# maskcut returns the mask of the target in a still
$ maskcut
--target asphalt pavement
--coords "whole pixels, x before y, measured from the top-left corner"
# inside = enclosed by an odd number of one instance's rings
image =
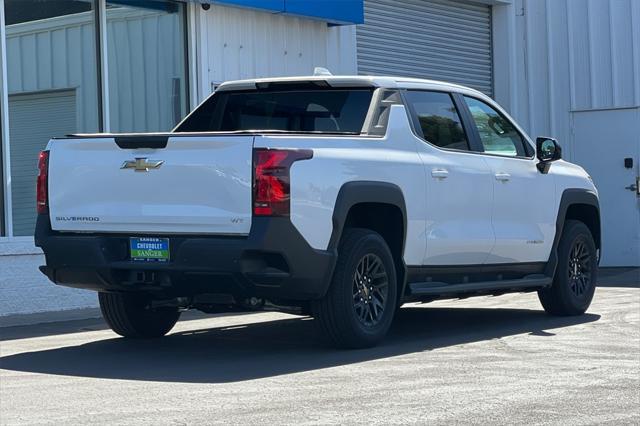
[[[598,288],[589,312],[579,317],[550,317],[543,312],[534,293],[409,305],[401,309],[386,341],[374,350],[336,351],[320,342],[313,319],[277,313],[262,313],[214,316],[189,315],[166,338],[144,341],[131,341],[116,337],[100,320],[83,320],[0,329],[0,424],[12,424],[319,424],[640,424],[640,274],[634,272],[628,278],[613,280]]]

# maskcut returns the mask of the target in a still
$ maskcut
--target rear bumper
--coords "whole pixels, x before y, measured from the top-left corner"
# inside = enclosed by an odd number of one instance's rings
[[[63,233],[52,231],[47,214],[38,216],[34,242],[44,251],[47,263],[39,268],[54,283],[65,286],[101,291],[142,291],[156,294],[163,297],[186,296],[208,293],[231,294],[242,297],[251,296],[287,300],[309,300],[322,297],[327,290],[336,260],[336,252],[315,250],[306,241],[287,218],[254,218],[250,234],[246,237],[200,236],[170,235],[170,263],[142,263],[129,261],[129,237],[137,235]]]

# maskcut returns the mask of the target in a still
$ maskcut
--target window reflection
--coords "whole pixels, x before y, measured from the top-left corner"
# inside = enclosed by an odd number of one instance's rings
[[[162,2],[131,0],[107,2],[106,18],[107,22],[108,67],[110,130],[116,132],[166,131],[171,129],[186,115],[187,107],[186,75],[185,70],[186,57],[184,20],[185,8],[184,4],[173,2]]]
[[[486,153],[508,156],[527,156],[523,140],[515,128],[513,124],[491,107],[483,102],[473,98],[465,97],[466,102],[472,115],[480,136],[480,139]]]

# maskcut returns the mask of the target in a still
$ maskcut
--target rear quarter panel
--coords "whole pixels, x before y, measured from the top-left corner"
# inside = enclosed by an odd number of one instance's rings
[[[346,182],[361,181],[376,181],[394,184],[401,188],[405,201],[407,213],[407,232],[404,259],[407,264],[418,264],[423,260],[425,249],[425,176],[424,168],[416,151],[415,140],[410,130],[406,112],[403,106],[392,106],[386,137],[304,136],[265,136],[256,138],[254,147],[283,148],[304,148],[313,150],[313,159],[295,162],[291,169],[291,222],[314,249],[326,250],[333,230],[332,217],[339,190]]]

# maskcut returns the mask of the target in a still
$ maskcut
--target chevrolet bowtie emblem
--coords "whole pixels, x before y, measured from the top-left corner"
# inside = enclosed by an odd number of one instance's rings
[[[126,161],[122,164],[121,169],[133,169],[137,172],[146,172],[152,169],[157,169],[165,162],[162,160],[147,160],[147,158],[136,158],[132,161]]]

